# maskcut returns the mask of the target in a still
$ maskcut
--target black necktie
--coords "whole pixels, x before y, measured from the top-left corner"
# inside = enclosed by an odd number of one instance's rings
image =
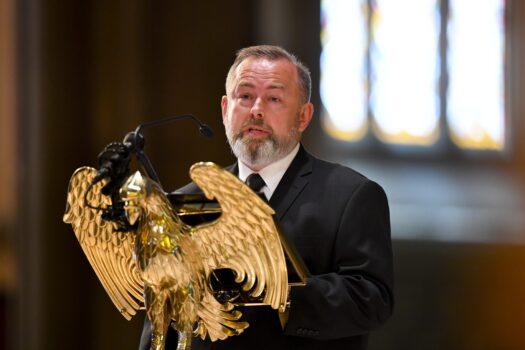
[[[248,176],[246,180],[246,184],[264,200],[267,201],[267,199],[265,195],[261,190],[266,184],[265,183],[261,176],[257,173],[253,173]]]

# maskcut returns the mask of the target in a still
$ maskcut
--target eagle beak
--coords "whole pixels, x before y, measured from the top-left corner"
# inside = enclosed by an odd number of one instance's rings
[[[125,207],[125,211],[126,217],[130,225],[134,225],[137,221],[140,215],[140,208],[134,205],[128,205],[128,203],[126,203]]]

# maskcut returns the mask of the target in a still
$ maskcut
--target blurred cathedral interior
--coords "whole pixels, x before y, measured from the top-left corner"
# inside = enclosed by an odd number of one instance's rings
[[[180,123],[146,131],[146,151],[158,172],[165,189],[175,189],[189,183],[188,168],[197,161],[212,161],[226,167],[234,161],[224,137],[219,101],[224,91],[224,79],[238,48],[263,43],[281,45],[301,58],[312,71],[315,117],[304,138],[304,146],[319,157],[347,165],[381,184],[386,189],[390,205],[395,264],[395,313],[386,325],[371,335],[370,350],[495,349],[525,349],[525,229],[525,113],[525,7],[525,1],[477,0],[339,0],[168,1],[112,1],[0,0],[0,349],[21,350],[54,349],[124,349],[137,348],[144,315],[140,314],[128,323],[115,309],[86,260],[70,227],[62,223],[67,183],[74,170],[82,165],[96,165],[96,156],[108,142],[119,140],[143,121],[192,112],[215,130],[214,139],[201,139],[191,123]]]

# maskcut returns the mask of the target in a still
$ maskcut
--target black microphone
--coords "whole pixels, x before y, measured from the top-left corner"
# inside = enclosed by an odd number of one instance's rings
[[[207,125],[202,123],[199,127],[199,132],[200,130],[201,135],[207,138],[212,138],[214,134],[212,128]]]
[[[92,181],[92,185],[94,185],[110,175],[111,169],[111,164],[110,162],[106,162],[100,166],[95,177],[94,177]]]
[[[130,145],[122,142],[112,142],[106,146],[102,152],[98,155],[99,169],[92,182],[93,185],[99,182],[103,179],[109,177],[113,179],[124,177],[129,171],[129,164],[131,160],[132,149]]]

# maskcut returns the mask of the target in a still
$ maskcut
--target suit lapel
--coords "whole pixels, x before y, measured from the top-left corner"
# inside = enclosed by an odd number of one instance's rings
[[[308,183],[308,176],[306,176],[312,172],[312,161],[309,155],[301,145],[298,153],[287,170],[269,201],[270,206],[275,210],[275,216],[278,221],[282,219],[292,204]]]
[[[312,171],[312,162],[311,157],[301,145],[298,153],[283,176],[272,196],[269,201],[270,206],[275,210],[275,218],[279,221],[281,221],[285,214],[308,183],[308,176]],[[237,176],[238,176],[238,163],[236,162],[224,169],[228,171]]]

